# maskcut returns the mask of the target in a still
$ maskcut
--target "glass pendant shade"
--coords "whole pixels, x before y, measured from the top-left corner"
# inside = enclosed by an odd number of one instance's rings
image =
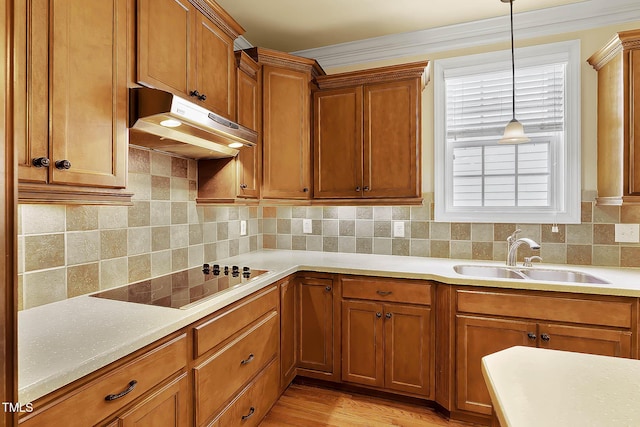
[[[514,118],[507,125],[505,129],[503,137],[497,142],[500,144],[517,144],[529,142],[530,138],[525,135],[523,126],[518,120]]]

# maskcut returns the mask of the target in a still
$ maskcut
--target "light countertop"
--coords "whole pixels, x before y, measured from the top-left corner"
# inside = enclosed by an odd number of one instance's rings
[[[544,263],[544,268],[558,268],[586,272],[608,280],[610,284],[565,283],[508,279],[493,279],[459,275],[452,270],[456,264],[505,265],[499,262],[396,256],[274,250],[264,250],[215,261],[221,264],[248,266],[271,271],[245,285],[214,296],[186,309],[167,308],[96,298],[85,295],[18,312],[18,362],[19,402],[30,402],[131,353],[297,271],[308,271],[434,280],[451,284],[485,286],[519,289],[556,291],[640,297],[640,270],[573,266],[551,266]]]
[[[638,400],[640,393],[640,361],[636,360],[528,347],[514,347],[486,356],[482,360],[482,369],[495,411],[502,427],[571,427],[640,426],[640,407]]]

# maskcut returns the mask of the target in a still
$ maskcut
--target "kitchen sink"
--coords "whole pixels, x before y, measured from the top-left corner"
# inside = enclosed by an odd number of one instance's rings
[[[497,266],[467,265],[455,265],[453,268],[455,272],[464,275],[491,278],[516,279],[522,280],[524,279],[561,282],[582,283],[606,284],[611,283],[600,278],[587,273],[565,270],[530,268],[522,269]]]
[[[523,279],[526,277],[515,270],[506,267],[490,266],[466,265],[454,265],[454,271],[460,274],[474,276],[493,278],[519,279]]]

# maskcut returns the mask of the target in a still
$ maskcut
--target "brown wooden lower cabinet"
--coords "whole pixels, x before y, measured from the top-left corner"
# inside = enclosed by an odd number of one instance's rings
[[[481,359],[487,355],[514,346],[528,346],[617,357],[637,357],[637,338],[634,333],[637,329],[637,299],[632,298],[563,294],[550,292],[518,291],[464,288],[455,291],[455,370],[453,376],[455,385],[454,414],[458,411],[490,417],[492,410],[491,400],[482,374]],[[534,371],[522,375],[535,375]]]
[[[281,309],[280,352],[281,371],[280,388],[282,391],[289,385],[296,375],[296,370],[298,362],[297,354],[298,342],[296,311],[298,296],[298,289],[295,279],[291,278],[282,281],[279,286],[280,292]]]

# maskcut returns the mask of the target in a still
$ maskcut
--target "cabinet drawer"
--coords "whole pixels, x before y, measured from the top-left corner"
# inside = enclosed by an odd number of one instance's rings
[[[249,297],[246,301],[244,300],[238,305],[219,314],[214,314],[214,317],[204,323],[194,327],[194,358],[198,357],[217,346],[245,327],[261,317],[268,312],[277,310],[279,297],[277,287],[273,287],[255,296]]]
[[[194,373],[196,400],[196,417],[197,425],[202,425],[213,417],[230,398],[234,395],[271,360],[276,356],[279,345],[279,317],[277,312],[273,311],[266,316],[257,324],[234,340],[200,365],[194,369]]]
[[[94,424],[121,409],[167,378],[185,367],[187,355],[187,342],[186,335],[182,335],[153,349],[118,368],[83,386],[77,388],[66,394],[59,400],[51,402],[44,411],[31,413],[29,418],[25,417],[20,424],[27,427],[57,426],[63,425],[83,427]],[[118,394],[129,388],[133,380],[137,382],[129,393],[115,400],[107,401],[105,396]]]
[[[409,280],[387,279],[363,277],[357,277],[355,278],[342,278],[342,297],[347,298],[365,299],[372,300],[408,303],[412,304],[431,305],[431,285],[427,282],[416,280]]]
[[[252,427],[258,425],[278,398],[279,364],[276,358],[249,386],[245,388],[220,417],[218,422],[220,427],[231,427],[241,425],[244,427]]]
[[[457,290],[457,312],[464,312],[535,319],[626,328],[630,328],[632,324],[633,303],[629,300],[622,299],[616,300],[604,297],[600,299],[588,299],[568,297],[558,297],[501,292],[492,292],[468,290]]]

